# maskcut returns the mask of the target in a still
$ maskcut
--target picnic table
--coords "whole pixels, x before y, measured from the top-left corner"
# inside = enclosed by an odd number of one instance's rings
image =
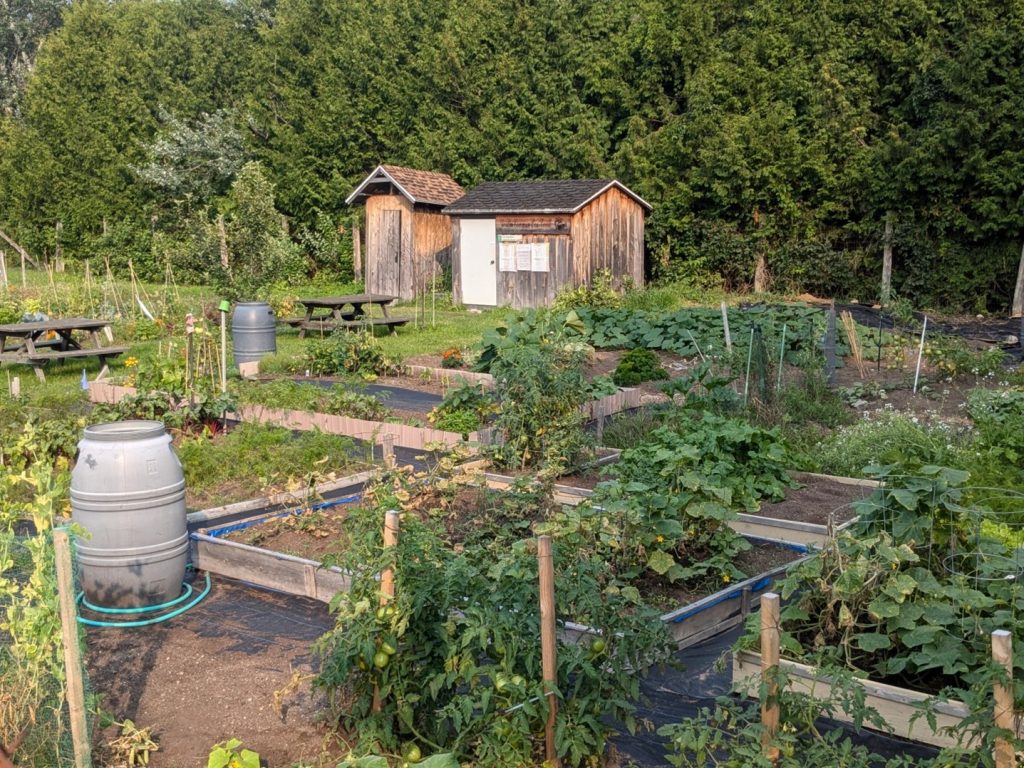
[[[91,357],[98,357],[102,366],[98,379],[107,374],[107,361],[126,352],[128,347],[103,346],[99,331],[109,326],[109,322],[105,320],[82,318],[68,318],[0,325],[0,361],[31,365],[40,381],[46,381],[43,366],[51,361]],[[92,341],[92,347],[83,347],[76,338],[75,333],[87,333]]]
[[[388,307],[398,297],[375,294],[356,294],[339,296],[299,299],[306,309],[305,317],[289,318],[285,320],[289,325],[300,328],[299,337],[303,339],[307,330],[333,330],[337,328],[359,328],[377,326],[388,327],[393,334],[396,328],[409,322],[409,318],[397,318],[389,316]],[[372,317],[366,309],[379,306],[384,317]],[[327,310],[315,315],[318,310]]]

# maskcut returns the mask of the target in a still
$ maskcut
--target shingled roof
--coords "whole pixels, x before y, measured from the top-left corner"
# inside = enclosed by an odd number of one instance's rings
[[[393,185],[395,189],[413,203],[445,206],[459,199],[465,191],[447,174],[420,170],[392,165],[380,165],[346,198],[346,203],[360,202],[369,194],[381,189],[381,185]]]
[[[484,182],[444,209],[443,213],[454,215],[513,214],[571,214],[577,212],[609,188],[615,187],[633,199],[649,211],[652,206],[615,179],[593,179],[588,180],[557,180]]]

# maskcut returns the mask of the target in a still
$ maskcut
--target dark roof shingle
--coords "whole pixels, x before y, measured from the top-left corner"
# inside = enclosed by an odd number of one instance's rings
[[[351,193],[346,201],[349,205],[366,194],[366,188],[376,184],[393,183],[411,202],[444,206],[458,200],[464,193],[462,187],[447,174],[391,165],[380,165],[360,183],[356,190]]]
[[[583,180],[496,181],[482,183],[445,208],[444,213],[456,215],[520,213],[545,214],[565,214],[574,213],[608,188],[614,186],[635,200],[646,209],[650,210],[649,204],[618,181],[611,179],[589,179]]]

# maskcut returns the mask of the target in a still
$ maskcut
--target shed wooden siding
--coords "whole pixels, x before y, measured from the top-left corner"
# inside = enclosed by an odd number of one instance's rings
[[[460,219],[455,217],[450,217],[451,235],[451,249],[450,253],[452,274],[452,298],[453,304],[457,306],[462,304],[461,265],[461,232]]]
[[[412,297],[411,266],[406,255],[413,252],[414,213],[412,204],[402,195],[370,195],[366,201],[366,220],[367,264],[366,292],[408,298]],[[385,211],[399,211],[401,218],[399,249],[397,263],[394,258],[388,259],[388,253],[396,245],[388,240]]]
[[[571,227],[573,258],[572,287],[591,282],[599,270],[609,269],[616,277],[630,276],[636,285],[642,285],[644,278],[644,210],[637,202],[616,188],[611,188],[590,203],[572,217]]]
[[[572,239],[567,235],[523,234],[521,243],[547,243],[549,255],[549,272],[497,272],[497,306],[510,306],[517,309],[551,305],[558,291],[573,282],[572,255]]]
[[[435,274],[440,277],[445,266],[449,263],[452,244],[452,227],[450,218],[445,214],[417,209],[414,212],[414,252],[413,262],[416,273],[414,282],[410,282],[410,289],[418,288],[422,290],[429,286]]]

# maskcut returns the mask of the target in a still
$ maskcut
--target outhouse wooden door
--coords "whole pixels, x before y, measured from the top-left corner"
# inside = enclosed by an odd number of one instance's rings
[[[400,295],[401,279],[402,210],[381,210],[381,245],[379,253],[379,268],[377,284],[380,292],[386,295]]]

